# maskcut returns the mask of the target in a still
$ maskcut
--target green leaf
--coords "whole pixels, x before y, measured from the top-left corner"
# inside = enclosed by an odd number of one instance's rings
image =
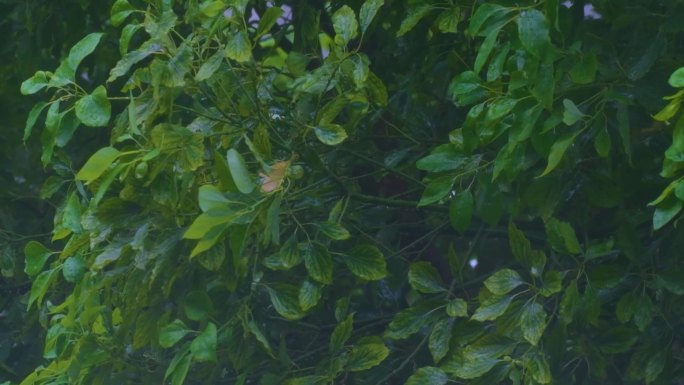
[[[576,137],[580,132],[580,131],[574,133],[569,133],[564,135],[559,139],[551,146],[548,158],[547,166],[543,172],[539,177],[545,176],[556,168],[562,159],[565,153],[568,149],[573,143]]]
[[[326,379],[326,377],[318,375],[312,375],[290,379],[285,382],[285,385],[318,385]]]
[[[173,346],[185,336],[189,333],[188,328],[182,320],[177,319],[160,329],[159,334],[159,343],[162,348],[169,348]]]
[[[119,41],[119,52],[122,56],[127,54],[129,49],[130,43],[132,39],[136,32],[142,28],[142,25],[138,24],[127,24],[122,30],[121,35]]]
[[[87,184],[95,180],[101,176],[121,154],[118,150],[113,147],[103,147],[92,155],[76,175],[76,179],[84,181]]]
[[[546,327],[546,313],[543,308],[543,306],[535,302],[528,303],[523,307],[520,322],[524,338],[531,344],[535,346],[537,345]]]
[[[564,99],[563,102],[564,108],[563,117],[563,121],[566,125],[570,126],[587,116],[581,112],[574,102],[568,99]]]
[[[471,37],[479,36],[487,21],[504,16],[512,11],[513,9],[504,7],[498,4],[492,3],[484,3],[478,7],[470,19],[469,22],[468,32]]]
[[[684,271],[670,270],[659,272],[656,278],[656,284],[660,287],[665,289],[676,295],[684,296]]]
[[[442,369],[446,372],[462,379],[474,379],[482,376],[494,367],[499,361],[498,359],[494,358],[487,354],[469,354],[463,350],[460,350],[450,358],[446,363],[442,365]]]
[[[683,206],[682,201],[674,197],[671,196],[656,206],[653,216],[653,230],[659,230],[672,220],[681,211]]]
[[[552,48],[549,36],[549,31],[544,14],[538,10],[534,9],[522,11],[517,21],[518,25],[518,34],[523,47],[534,56],[543,60]]]
[[[198,201],[200,208],[203,212],[207,212],[211,210],[225,208],[231,203],[226,197],[217,187],[213,185],[208,184],[200,187],[198,193]]]
[[[306,247],[304,251],[303,257],[305,265],[310,277],[316,281],[325,284],[332,284],[333,268],[333,260],[329,253],[322,245],[309,243]]]
[[[467,317],[467,302],[460,298],[456,298],[448,302],[446,310],[447,314],[451,317]]]
[[[343,5],[332,15],[333,27],[336,34],[335,38],[335,42],[337,45],[344,46],[358,35],[358,23],[354,12],[348,5]]]
[[[56,77],[62,78],[70,81],[74,81],[76,71],[82,60],[93,52],[99,43],[104,33],[91,33],[83,38],[72,47],[67,58],[55,72],[53,79]]]
[[[202,333],[195,338],[191,344],[190,348],[193,358],[198,362],[216,362],[217,331],[216,324],[209,322]]]
[[[378,11],[384,4],[384,0],[366,0],[362,5],[359,12],[359,18],[361,30],[362,33],[365,33]]]
[[[404,385],[445,385],[449,380],[447,375],[441,368],[429,367],[423,367],[419,369],[408,378]]]
[[[550,244],[556,251],[565,252],[572,254],[580,254],[582,250],[574,230],[570,224],[551,217],[545,221],[545,227],[547,236]]]
[[[247,35],[244,31],[239,31],[232,35],[229,39],[225,49],[224,53],[226,57],[239,63],[244,63],[249,61],[252,57],[252,48],[249,39]]]
[[[247,323],[247,329],[257,340],[261,344],[264,349],[271,357],[275,358],[271,344],[257,324],[252,320]]]
[[[187,376],[191,363],[192,359],[192,355],[188,348],[180,351],[176,354],[166,370],[164,378],[165,382],[169,377],[171,380],[171,385],[183,385]]]
[[[458,33],[458,26],[461,19],[461,14],[460,9],[457,5],[451,8],[442,12],[437,20],[437,25],[439,30],[444,33]]]
[[[302,259],[300,251],[297,245],[296,237],[292,236],[285,242],[277,253],[264,259],[264,264],[269,268],[275,270],[288,270],[300,263]]]
[[[256,185],[251,178],[242,155],[234,149],[230,148],[227,153],[227,162],[233,181],[240,192],[244,194],[248,194],[252,192],[256,186]]]
[[[611,145],[611,139],[607,129],[603,127],[596,136],[594,140],[594,146],[596,151],[598,155],[604,158],[608,157],[610,153]]]
[[[348,137],[346,132],[343,127],[337,124],[329,123],[320,124],[313,129],[319,141],[325,144],[333,146],[342,143]]]
[[[494,296],[483,301],[480,306],[476,309],[474,314],[470,319],[477,321],[484,321],[493,320],[497,318],[503,314],[508,308],[512,300],[512,296],[505,296],[501,297],[497,296]]]
[[[595,79],[596,74],[598,67],[598,63],[597,58],[595,53],[581,55],[580,60],[575,63],[569,72],[570,77],[574,83],[579,84],[588,84],[592,83]]]
[[[388,326],[385,337],[393,339],[404,339],[416,333],[421,329],[432,322],[433,322],[436,316],[434,309],[430,304],[420,304],[400,311],[396,314]]]
[[[58,269],[54,269],[41,272],[33,281],[29,297],[27,304],[27,309],[31,309],[31,306],[34,302],[40,305],[50,286],[57,276]]]
[[[329,350],[331,354],[335,354],[340,351],[351,336],[353,328],[353,314],[349,314],[343,321],[339,322],[331,334]]]
[[[317,223],[317,227],[328,237],[333,240],[344,240],[349,239],[351,235],[350,235],[349,231],[339,224],[330,222]]]
[[[64,277],[67,282],[74,283],[78,282],[83,276],[85,272],[86,268],[85,262],[81,256],[71,256],[66,259],[63,263],[62,268],[62,272]]]
[[[306,311],[314,307],[319,301],[321,297],[322,291],[321,285],[315,282],[305,278],[300,288],[298,297],[300,306],[302,310]]]
[[[129,15],[135,11],[135,8],[126,0],[117,0],[113,5],[110,12],[110,18],[112,25],[116,27],[122,24]]]
[[[455,178],[450,175],[443,175],[431,180],[427,185],[418,204],[418,207],[429,205],[439,201],[447,196],[451,192]]]
[[[276,6],[272,6],[266,10],[260,18],[256,33],[256,36],[259,37],[269,32],[276,23],[278,19],[282,16],[283,12],[282,8]]]
[[[23,141],[26,142],[29,138],[32,132],[33,127],[34,127],[37,120],[41,113],[49,104],[44,102],[37,102],[32,108],[28,114],[24,130]]]
[[[366,370],[379,365],[389,354],[389,349],[380,341],[372,342],[360,343],[353,346],[348,358],[347,364],[346,366],[349,371],[356,372]]]
[[[110,83],[129,72],[132,66],[143,60],[154,53],[160,52],[162,48],[160,44],[152,41],[148,41],[140,46],[138,50],[132,51],[123,56],[111,70],[107,82]]]
[[[404,18],[396,35],[398,37],[400,37],[412,30],[418,23],[421,19],[428,15],[431,11],[435,9],[432,5],[420,5],[418,6],[413,6],[408,9],[408,15]]]
[[[303,318],[305,314],[299,305],[299,290],[294,286],[286,284],[279,284],[272,287],[268,287],[268,292],[272,303],[275,309],[280,315],[289,320],[297,320]]]
[[[566,326],[571,323],[573,319],[575,314],[579,308],[580,304],[580,297],[576,281],[572,281],[565,290],[564,294],[561,300],[559,310],[559,317]]]
[[[360,245],[355,247],[348,253],[344,257],[343,261],[351,272],[360,278],[367,280],[379,280],[385,277],[387,273],[386,263],[382,252],[377,247],[370,245]]]
[[[549,366],[545,356],[541,354],[535,354],[526,359],[524,365],[526,370],[528,370],[534,380],[541,384],[546,384],[551,383],[552,379]]]
[[[111,105],[107,96],[106,90],[103,86],[99,86],[90,94],[78,100],[75,105],[76,115],[81,122],[87,126],[96,127],[106,126],[110,120],[111,110]]]
[[[208,318],[213,309],[213,304],[210,298],[206,292],[202,290],[196,290],[187,294],[183,303],[183,309],[185,314],[190,320],[197,321],[202,321]]]
[[[429,336],[429,341],[428,346],[435,363],[437,363],[445,357],[449,350],[453,326],[453,319],[449,318],[445,318],[435,323]]]
[[[30,277],[35,276],[42,271],[45,263],[52,253],[52,252],[40,243],[36,241],[30,241],[24,246],[25,263],[24,272]]]
[[[474,199],[470,190],[464,190],[455,196],[451,201],[449,208],[449,219],[452,226],[458,232],[462,233],[470,227],[475,205]]]
[[[199,69],[194,77],[195,81],[203,81],[210,78],[220,67],[223,62],[224,56],[223,52],[217,51],[204,62]]]
[[[496,43],[501,26],[493,31],[489,33],[485,39],[480,46],[478,53],[475,59],[474,68],[474,73],[480,73],[480,72],[486,63]]]
[[[48,80],[46,72],[42,71],[37,71],[32,77],[26,80],[21,84],[20,91],[22,95],[29,95],[34,94],[38,92],[48,85]]]
[[[469,158],[455,151],[439,151],[431,154],[418,160],[416,163],[416,167],[421,170],[435,172],[449,171],[458,169],[465,165],[469,160]]]
[[[223,211],[214,212],[204,213],[197,217],[185,232],[182,238],[189,239],[202,239],[211,235],[218,238],[219,234],[218,231],[226,227],[225,225],[227,225],[237,217],[234,213],[226,213]]]
[[[650,43],[645,48],[642,44],[638,52],[635,52],[625,66],[627,77],[632,81],[638,80],[648,74],[656,62],[667,45],[667,35],[659,29],[655,36],[644,37],[643,42]]]
[[[671,74],[668,80],[668,82],[672,87],[679,88],[684,87],[684,67],[680,67]]]
[[[509,269],[501,269],[495,273],[486,280],[484,282],[485,287],[494,294],[498,295],[502,295],[506,294],[523,283],[522,279],[516,271]]]
[[[428,262],[422,261],[412,263],[409,268],[408,277],[409,284],[416,290],[425,293],[438,293],[446,290],[437,269]]]

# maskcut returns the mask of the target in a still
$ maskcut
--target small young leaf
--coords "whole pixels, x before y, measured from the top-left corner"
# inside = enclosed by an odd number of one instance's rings
[[[668,83],[673,87],[679,88],[684,87],[684,67],[680,67],[675,71],[671,74],[668,80]]]
[[[209,322],[202,333],[195,338],[191,344],[190,348],[193,358],[198,362],[216,362],[217,330],[215,323]]]
[[[549,153],[547,165],[543,173],[538,176],[540,177],[545,176],[556,168],[562,159],[565,153],[568,149],[573,143],[576,137],[580,133],[579,131],[575,133],[570,133],[565,135],[559,139],[552,145]]]
[[[75,105],[76,115],[81,122],[87,126],[96,127],[106,126],[110,120],[111,110],[111,105],[104,86],[99,86],[90,94],[78,100]]]
[[[421,261],[419,262],[412,263],[409,269],[408,276],[409,284],[416,290],[425,293],[438,293],[446,290],[437,269],[428,262]]]
[[[570,126],[585,117],[586,115],[581,112],[574,102],[568,99],[564,99],[563,102],[564,108],[563,117],[563,121],[566,125]]]
[[[118,150],[112,147],[103,147],[92,155],[76,175],[76,179],[84,181],[88,184],[102,175],[121,154]]]
[[[43,71],[37,71],[32,77],[26,80],[21,84],[20,91],[22,95],[26,95],[35,94],[48,85],[48,81],[46,73]]]
[[[509,269],[501,269],[484,281],[484,285],[488,290],[497,295],[502,295],[506,294],[523,283],[522,279],[516,271]]]

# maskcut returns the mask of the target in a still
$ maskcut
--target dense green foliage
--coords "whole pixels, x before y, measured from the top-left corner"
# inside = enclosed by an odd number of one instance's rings
[[[682,230],[676,226],[684,199],[684,120],[678,113],[684,90],[662,101],[684,84],[681,35],[684,6],[681,1],[599,0],[585,16],[585,1],[564,5],[559,0],[432,3],[372,0],[347,2],[216,0],[117,0],[111,9],[111,29],[85,34],[50,71],[38,71],[21,85],[21,93],[45,96],[29,112],[23,139],[40,142],[40,160],[52,173],[40,191],[57,205],[50,243],[26,243],[24,271],[34,282],[21,298],[47,331],[41,364],[20,385],[39,384],[429,384],[582,384],[681,383],[684,379]]]

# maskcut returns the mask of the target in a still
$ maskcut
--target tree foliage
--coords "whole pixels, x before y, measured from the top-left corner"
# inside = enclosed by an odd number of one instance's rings
[[[425,3],[375,0],[338,2],[116,0],[109,19],[118,32],[91,32],[71,47],[55,69],[38,71],[21,85],[22,93],[47,95],[29,113],[24,140],[40,136],[42,164],[56,172],[46,182],[57,204],[50,244],[28,243],[25,269],[34,281],[23,299],[29,309],[40,309],[46,331],[43,363],[20,384],[201,383],[274,384],[444,384],[450,381],[475,384],[676,383],[684,379],[682,360],[682,231],[676,226],[684,195],[681,172],[684,120],[677,114],[684,96],[680,57],[682,4],[676,1],[509,1]],[[88,72],[81,63],[103,49],[111,54]],[[83,136],[107,139],[82,143]]]

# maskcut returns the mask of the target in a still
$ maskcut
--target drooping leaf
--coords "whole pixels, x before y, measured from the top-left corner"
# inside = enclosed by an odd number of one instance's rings
[[[545,169],[539,177],[545,176],[555,169],[560,163],[569,147],[572,145],[579,132],[570,133],[563,136],[555,142],[553,144],[551,147],[548,158],[547,165]]]
[[[279,7],[269,7],[264,13],[261,17],[257,28],[256,35],[258,37],[268,33],[282,15],[283,13],[283,9]]]
[[[203,81],[213,76],[220,67],[223,62],[224,55],[221,51],[217,51],[211,56],[202,64],[194,77],[196,81]]]
[[[435,178],[428,183],[418,204],[418,207],[420,207],[435,203],[446,197],[452,190],[454,182],[454,177],[449,175],[446,175]]]
[[[37,71],[32,77],[22,82],[20,89],[21,95],[29,95],[34,94],[38,92],[47,86],[49,81],[47,77],[46,72],[42,71]]]
[[[116,27],[122,24],[129,15],[135,11],[135,8],[126,0],[117,0],[112,6],[110,13],[110,18],[112,25]]]
[[[239,191],[244,194],[248,194],[252,192],[257,185],[252,180],[242,155],[234,149],[230,148],[227,153],[227,162],[233,180]]]
[[[428,304],[423,304],[405,309],[396,314],[390,323],[386,332],[385,333],[385,337],[393,339],[404,339],[416,333],[421,329],[434,321],[436,314],[431,310],[435,310]]]
[[[536,302],[526,304],[523,308],[520,323],[524,338],[531,344],[536,346],[538,343],[543,333],[546,326],[546,313],[543,308],[543,306]]]
[[[586,115],[581,112],[574,102],[569,99],[564,99],[563,102],[564,108],[563,117],[563,121],[566,125],[570,126],[585,117]]]
[[[52,252],[40,243],[36,241],[30,241],[24,246],[25,263],[24,272],[31,277],[36,275],[41,272],[47,260],[50,256]]]
[[[331,256],[325,248],[318,244],[310,244],[312,243],[306,245],[303,255],[305,265],[310,277],[314,280],[323,284],[332,284],[333,266],[333,261]]]
[[[401,23],[399,30],[397,32],[396,36],[400,37],[412,30],[416,26],[420,20],[429,14],[435,8],[430,5],[419,5],[408,8],[408,14]]]
[[[276,311],[285,318],[291,320],[297,320],[302,318],[305,314],[299,305],[299,290],[295,286],[284,284],[280,284],[268,288],[268,292],[272,303]]]
[[[531,54],[540,59],[544,59],[552,47],[550,42],[548,26],[544,14],[540,11],[536,9],[532,9],[522,11],[517,21],[518,25],[518,34],[523,47]]]
[[[298,297],[300,306],[302,310],[306,311],[312,308],[317,305],[320,299],[322,294],[322,290],[321,285],[315,282],[308,279],[305,279],[300,288]]]
[[[408,274],[408,279],[409,283],[414,289],[424,293],[438,293],[446,290],[437,269],[428,262],[423,261],[411,263]]]
[[[451,317],[467,317],[467,302],[460,298],[456,298],[448,302],[446,310],[447,314]]]
[[[451,201],[449,208],[449,219],[451,224],[454,229],[462,233],[470,227],[475,205],[474,199],[470,190],[464,190],[455,196]]]
[[[239,31],[231,36],[229,39],[224,52],[225,56],[226,57],[239,63],[245,63],[249,61],[252,57],[252,48],[248,37],[246,33],[242,31]]]
[[[423,367],[419,369],[408,378],[404,385],[444,385],[449,381],[448,377],[445,372],[441,369],[436,367],[431,367]]]

